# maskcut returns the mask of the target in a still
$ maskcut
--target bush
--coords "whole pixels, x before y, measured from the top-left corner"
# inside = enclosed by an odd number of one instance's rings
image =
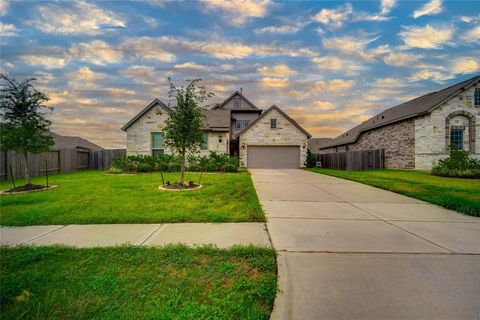
[[[180,171],[181,164],[180,157],[173,155],[160,155],[156,156],[140,155],[132,155],[127,157],[118,157],[112,159],[112,166],[109,170],[125,172],[157,172],[161,171],[168,172],[175,172]],[[188,158],[188,170],[192,171],[225,172],[237,172],[238,170],[239,161],[237,157],[230,157],[226,154],[218,154],[214,152],[210,152],[209,156],[197,156],[193,155]]]
[[[307,153],[305,165],[308,168],[315,168],[316,166],[316,155],[312,154],[310,150],[311,149],[307,149]]]
[[[448,177],[469,178],[480,178],[480,161],[469,157],[469,152],[464,150],[456,150],[454,146],[449,146],[449,157],[446,158],[439,161],[438,165],[435,165],[432,169],[431,173],[432,175]]]
[[[112,174],[120,174],[124,172],[123,170],[113,166],[111,167],[110,167],[108,171],[107,172],[107,173]]]

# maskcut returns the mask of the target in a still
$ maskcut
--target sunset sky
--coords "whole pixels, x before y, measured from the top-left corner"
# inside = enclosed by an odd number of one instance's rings
[[[348,2],[330,1],[282,2],[243,0],[214,0],[206,2],[120,1],[52,1],[1,1],[1,72],[19,79],[35,76],[37,87],[51,98],[53,131],[66,135],[78,135],[106,147],[125,147],[125,134],[119,128],[156,97],[168,104],[167,78],[171,77],[175,83],[182,84],[186,79],[200,77],[208,88],[217,95],[210,102],[220,102],[234,91],[242,88],[245,95],[260,108],[264,109],[275,104],[286,111],[315,137],[334,137],[380,111],[430,91],[435,90],[480,74],[480,1],[354,1]]]

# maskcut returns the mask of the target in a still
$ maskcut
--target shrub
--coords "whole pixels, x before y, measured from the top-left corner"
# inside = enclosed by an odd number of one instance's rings
[[[438,165],[436,165],[432,168],[431,175],[450,177],[467,178],[480,178],[480,160],[474,159],[469,157],[469,152],[464,150],[458,150],[453,146],[449,146],[449,157],[446,158],[439,161]]]
[[[142,155],[132,155],[127,157],[118,157],[112,159],[112,167],[123,172],[157,172],[161,171],[166,172],[175,172],[180,171],[181,165],[180,157],[173,155],[160,155],[156,156]],[[191,171],[226,172],[237,172],[239,163],[238,157],[230,157],[226,154],[218,154],[214,152],[210,152],[209,156],[198,156],[192,155],[188,157],[189,169]]]
[[[110,167],[108,171],[107,172],[107,173],[112,174],[120,174],[124,172],[123,170],[113,166],[111,167]]]
[[[312,154],[310,150],[311,149],[307,149],[307,153],[305,165],[308,168],[312,168],[316,167],[316,155]]]

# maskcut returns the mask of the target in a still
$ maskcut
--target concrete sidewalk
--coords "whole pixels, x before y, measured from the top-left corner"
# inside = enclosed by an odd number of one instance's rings
[[[64,225],[13,227],[0,227],[0,239],[1,245],[13,246],[18,245],[47,245],[60,244],[77,247],[113,246],[125,244],[155,246],[180,243],[193,246],[212,244],[220,248],[226,248],[236,245],[247,245],[251,244],[259,246],[270,247],[269,237],[264,223],[177,223],[173,224],[111,224],[89,225]]]
[[[267,216],[267,225],[274,246],[278,253],[280,290],[274,308],[272,319],[478,319],[480,290],[480,218],[471,217],[418,200],[358,183],[301,170],[259,170],[252,170],[252,178],[260,200]]]

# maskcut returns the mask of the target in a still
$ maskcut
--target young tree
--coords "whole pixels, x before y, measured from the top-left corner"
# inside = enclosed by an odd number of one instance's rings
[[[24,155],[25,163],[25,179],[27,188],[31,185],[29,169],[29,153],[39,153],[48,150],[51,145],[53,145],[53,140],[49,133],[51,123],[41,111],[46,108],[53,110],[52,108],[44,106],[43,103],[49,100],[45,94],[36,90],[32,84],[35,78],[26,79],[20,83],[0,73],[0,79],[2,82],[0,85],[0,111],[1,115],[0,130],[0,149],[3,151],[13,150]]]
[[[307,149],[307,152],[305,166],[308,168],[312,168],[316,167],[316,155],[312,154],[310,149]]]
[[[201,146],[203,139],[203,133],[202,129],[205,123],[205,118],[199,104],[204,102],[214,94],[207,91],[204,87],[200,85],[200,79],[187,80],[187,86],[178,88],[173,84],[169,77],[169,86],[170,84],[169,96],[175,98],[176,102],[176,106],[170,114],[164,129],[165,135],[165,143],[167,147],[171,148],[174,153],[178,154],[181,160],[181,173],[180,182],[183,187],[186,158],[187,154],[191,154],[197,151]]]

